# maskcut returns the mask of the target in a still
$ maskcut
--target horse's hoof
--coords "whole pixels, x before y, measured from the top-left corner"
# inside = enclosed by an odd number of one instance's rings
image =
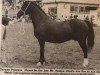
[[[42,66],[41,62],[38,62],[36,66],[37,67],[38,67]]]
[[[84,67],[86,67],[88,64],[88,59],[84,59],[83,66]]]
[[[40,67],[45,64],[45,61],[43,64],[40,62],[38,62],[36,66],[36,67]]]

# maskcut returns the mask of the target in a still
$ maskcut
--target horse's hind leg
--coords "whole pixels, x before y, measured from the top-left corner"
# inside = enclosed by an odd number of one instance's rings
[[[86,67],[88,64],[88,50],[86,44],[86,40],[81,40],[83,41],[78,41],[78,42],[81,47],[83,51],[84,55],[83,67]]]
[[[45,62],[44,53],[44,49],[45,41],[42,41],[38,40],[40,45],[40,57],[39,61],[36,66],[38,67],[44,64]]]

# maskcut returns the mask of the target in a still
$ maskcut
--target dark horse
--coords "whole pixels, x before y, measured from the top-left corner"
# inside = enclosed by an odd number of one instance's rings
[[[45,14],[45,13],[35,2],[27,1],[25,2],[24,2],[22,6],[20,11],[17,13],[17,17],[19,18],[23,15],[30,15],[30,18],[32,21],[34,29],[34,34],[35,36],[38,40],[40,47],[40,56],[39,63],[37,63],[37,66],[40,66],[44,64],[45,60],[44,54],[44,50],[45,42],[57,43],[61,43],[69,40],[73,40],[78,41],[79,44],[83,51],[84,55],[84,59],[83,66],[87,66],[88,64],[88,51],[89,53],[92,48],[93,48],[94,42],[94,32],[92,23],[91,23],[88,21],[83,21],[78,19],[74,19],[60,22],[57,22],[53,20]]]

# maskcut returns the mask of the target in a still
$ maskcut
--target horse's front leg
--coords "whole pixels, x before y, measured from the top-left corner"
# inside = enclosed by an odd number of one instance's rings
[[[44,64],[45,63],[44,52],[45,41],[43,41],[37,40],[39,41],[40,49],[40,57],[39,61],[36,66],[38,67]]]

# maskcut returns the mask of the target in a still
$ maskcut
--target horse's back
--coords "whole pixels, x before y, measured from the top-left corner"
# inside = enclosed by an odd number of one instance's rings
[[[69,23],[72,29],[73,27],[73,31],[75,29],[76,30],[80,30],[78,29],[82,30],[81,29],[83,30],[86,29],[84,30],[88,29],[88,26],[85,21],[78,19],[71,19]]]

